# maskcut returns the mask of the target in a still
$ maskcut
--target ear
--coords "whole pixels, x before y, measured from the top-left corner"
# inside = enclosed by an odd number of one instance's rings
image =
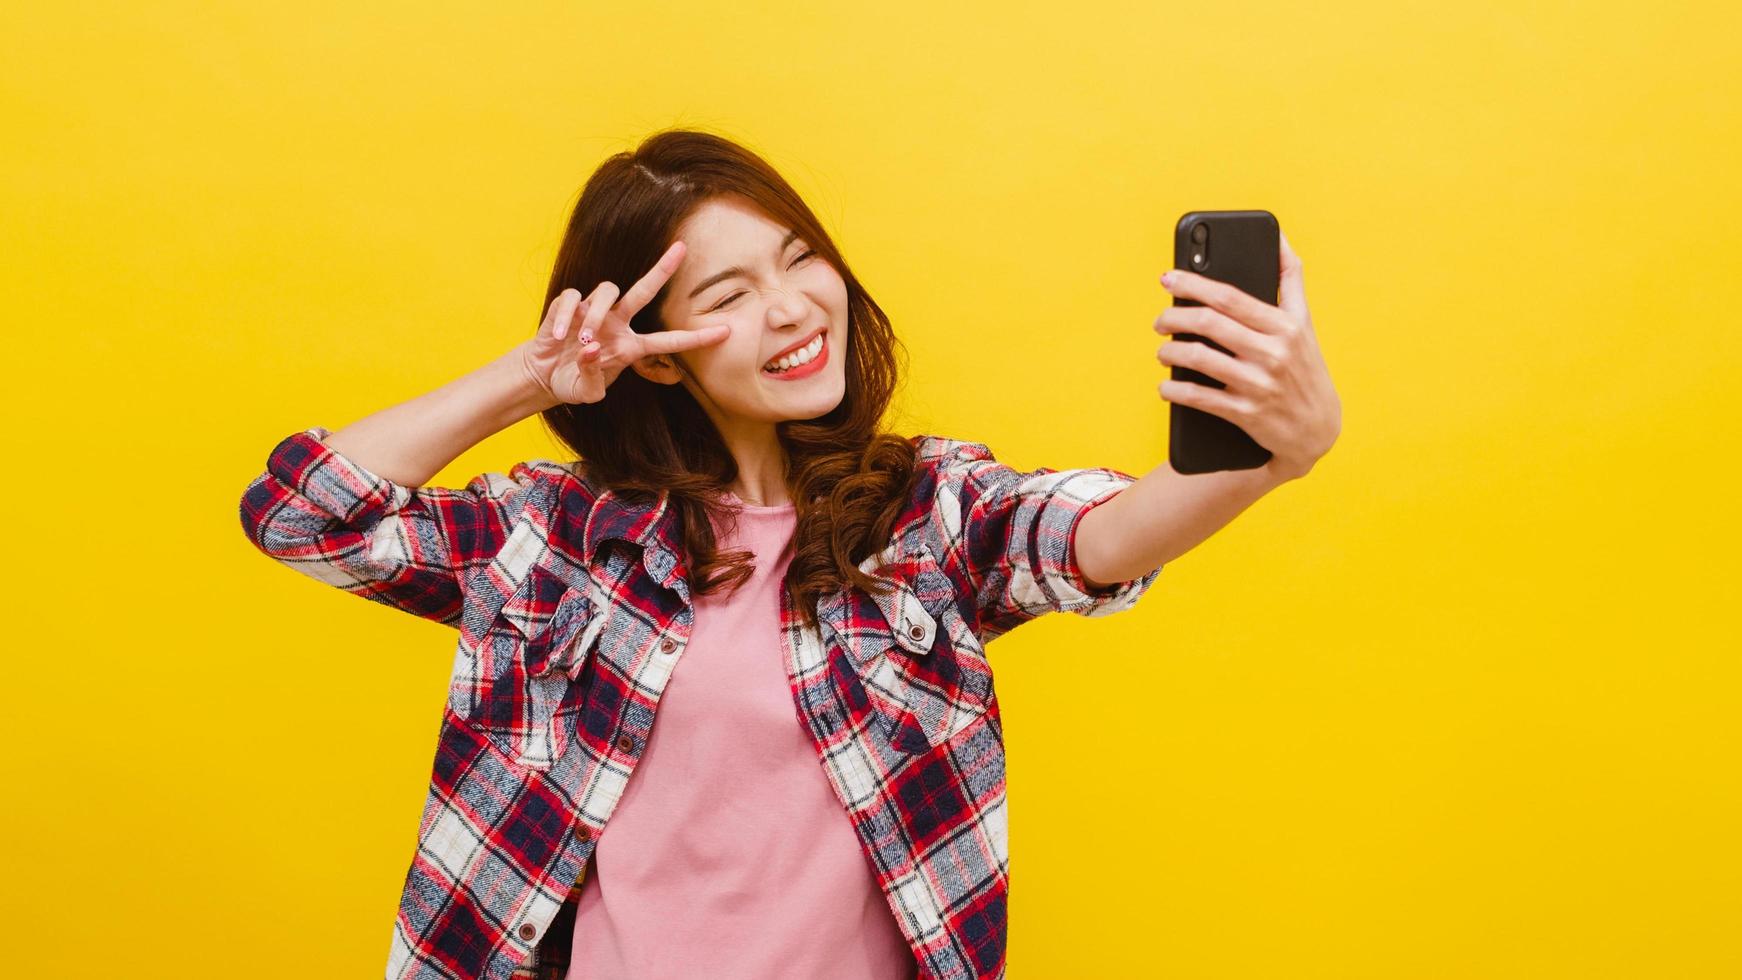
[[[660,384],[677,384],[681,379],[681,373],[668,354],[646,356],[632,363],[631,367],[637,373],[648,380]]]

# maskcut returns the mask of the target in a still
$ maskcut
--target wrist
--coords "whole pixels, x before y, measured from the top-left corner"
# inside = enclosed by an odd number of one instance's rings
[[[511,349],[490,365],[499,378],[500,392],[499,413],[505,427],[563,403],[545,387],[531,367],[526,356],[526,345],[522,343]]]
[[[1265,471],[1269,473],[1274,483],[1278,485],[1303,477],[1311,470],[1313,464],[1309,463],[1304,465],[1291,461],[1284,461],[1279,457],[1273,456],[1264,466]]]

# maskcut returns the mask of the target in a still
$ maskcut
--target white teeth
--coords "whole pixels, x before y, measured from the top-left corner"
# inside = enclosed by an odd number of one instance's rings
[[[824,335],[820,333],[813,341],[794,353],[770,362],[765,366],[764,370],[776,373],[807,363],[819,354],[823,345]]]

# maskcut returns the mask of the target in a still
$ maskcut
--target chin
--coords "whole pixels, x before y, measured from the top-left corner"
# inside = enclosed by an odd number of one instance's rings
[[[834,392],[826,397],[806,398],[794,405],[789,416],[793,420],[808,420],[820,417],[832,411],[842,403],[844,396],[844,382],[834,385]]]

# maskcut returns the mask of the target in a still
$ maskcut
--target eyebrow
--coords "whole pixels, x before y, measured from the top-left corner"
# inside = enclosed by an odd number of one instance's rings
[[[730,278],[748,275],[748,270],[741,266],[734,266],[723,270],[705,279],[692,289],[688,297],[692,299],[710,287]],[[799,231],[793,230],[784,237],[776,251],[776,256],[782,254],[793,241],[799,237]]]

